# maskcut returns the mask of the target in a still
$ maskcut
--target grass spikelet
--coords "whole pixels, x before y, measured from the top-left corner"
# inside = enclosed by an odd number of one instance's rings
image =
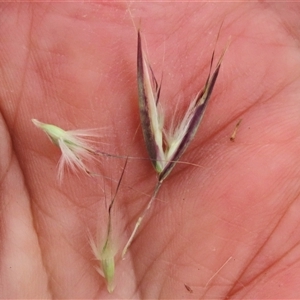
[[[33,124],[44,131],[49,138],[53,144],[60,148],[62,154],[58,164],[58,178],[60,182],[62,181],[65,167],[67,167],[74,172],[78,171],[82,171],[87,174],[91,176],[91,173],[86,166],[85,162],[92,159],[96,159],[94,155],[98,154],[96,150],[92,147],[93,142],[91,138],[99,137],[95,130],[91,129],[83,130],[74,130],[66,131],[59,127],[52,124],[47,124],[39,121],[35,119],[32,119]]]
[[[223,58],[228,46],[224,50],[213,71],[213,67],[215,51],[214,49],[211,58],[209,72],[204,87],[200,90],[192,101],[180,122],[170,130],[164,127],[164,117],[162,109],[160,107],[160,95],[161,85],[158,84],[151,67],[143,52],[140,30],[138,30],[137,55],[137,77],[139,105],[141,124],[144,138],[149,157],[158,175],[158,182],[153,191],[153,195],[150,199],[146,208],[136,223],[133,231],[123,251],[123,257],[134,238],[134,237],[146,213],[150,208],[160,188],[162,183],[168,176],[194,137],[197,131],[205,112],[208,103],[218,77]],[[219,36],[219,30],[217,41]]]
[[[108,292],[112,293],[115,287],[115,283],[114,279],[115,275],[115,257],[117,253],[116,248],[115,242],[112,237],[112,211],[117,195],[120,185],[122,181],[127,164],[128,159],[126,159],[120,178],[118,182],[116,190],[108,209],[108,222],[106,234],[104,244],[96,243],[90,238],[91,247],[95,257],[99,262],[99,267],[96,268],[99,274],[105,278],[106,283]]]

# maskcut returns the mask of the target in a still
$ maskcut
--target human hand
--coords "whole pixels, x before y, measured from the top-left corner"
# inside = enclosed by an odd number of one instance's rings
[[[1,85],[0,89],[1,109],[1,237],[0,298],[164,298],[296,298],[299,294],[299,216],[299,114],[299,4],[241,3],[133,3],[130,9],[136,20],[141,19],[141,28],[147,43],[149,60],[158,78],[163,69],[162,101],[170,118],[177,103],[188,104],[193,95],[203,86],[207,75],[209,61],[220,24],[224,21],[217,47],[217,58],[230,35],[232,43],[226,54],[206,115],[194,140],[181,160],[198,165],[178,164],[164,183],[155,203],[124,260],[117,258],[116,287],[113,295],[108,295],[104,281],[94,269],[95,264],[87,236],[88,231],[96,232],[96,227],[105,228],[107,194],[113,194],[124,160],[116,158],[103,159],[98,172],[112,177],[112,186],[104,189],[102,177],[66,175],[61,186],[57,181],[55,169],[60,153],[31,123],[32,117],[67,128],[107,128],[102,151],[139,157],[147,157],[139,122],[136,81],[136,35],[126,3],[49,3],[35,4],[12,3],[2,4],[0,36]],[[148,197],[142,193],[151,194],[155,181],[155,173],[148,160],[129,160],[122,188],[119,192],[114,214],[119,245],[125,243]],[[239,118],[243,119],[234,143],[228,140]]]

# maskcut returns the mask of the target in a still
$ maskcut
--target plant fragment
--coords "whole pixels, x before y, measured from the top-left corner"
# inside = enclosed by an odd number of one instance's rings
[[[184,285],[186,289],[189,293],[193,293],[193,291],[191,287],[189,285],[185,284]]]
[[[230,141],[234,142],[235,140],[238,129],[242,121],[242,119],[240,119],[235,126],[234,130],[231,136],[230,137]]]
[[[179,124],[172,130],[167,130],[164,126],[163,122],[164,118],[162,110],[159,106],[159,101],[161,85],[159,85],[149,64],[143,55],[140,32],[138,30],[137,78],[138,82],[139,105],[142,128],[147,150],[155,169],[159,176],[159,181],[163,181],[168,175],[193,139],[196,133],[202,119],[209,100],[218,76],[223,57],[227,48],[226,47],[213,72],[211,72],[215,53],[214,49],[211,59],[209,73],[205,84],[203,88],[191,102],[184,116]]]
[[[52,124],[47,124],[34,119],[31,121],[39,128],[44,131],[51,141],[54,144],[60,148],[62,154],[58,164],[58,177],[60,182],[63,177],[65,166],[69,167],[73,171],[84,171],[86,174],[91,175],[91,173],[85,165],[85,161],[96,158],[93,156],[98,154],[96,150],[93,147],[91,138],[99,136],[95,131],[90,129],[84,130],[74,130],[66,131],[59,127]]]
[[[143,53],[140,31],[138,29],[137,56],[137,74],[138,92],[140,116],[142,129],[147,151],[155,170],[158,175],[158,181],[154,189],[153,195],[150,199],[146,208],[136,223],[135,227],[123,251],[124,256],[133,239],[146,213],[150,208],[160,188],[162,183],[168,176],[194,137],[197,131],[204,114],[217,79],[224,55],[228,47],[225,48],[213,72],[212,71],[215,53],[214,49],[211,58],[209,72],[204,87],[198,92],[196,96],[191,102],[181,121],[175,127],[168,130],[164,125],[164,117],[162,109],[159,102],[160,98],[161,84],[158,84],[151,67],[147,59]]]
[[[112,239],[112,209],[116,199],[119,188],[123,178],[127,163],[128,159],[126,159],[120,178],[118,182],[115,194],[113,197],[108,209],[108,223],[105,241],[104,245],[96,244],[91,238],[90,241],[92,250],[96,258],[100,263],[100,265],[97,269],[98,273],[105,278],[108,292],[112,293],[115,287],[114,277],[115,273],[115,256],[116,254],[114,242]]]

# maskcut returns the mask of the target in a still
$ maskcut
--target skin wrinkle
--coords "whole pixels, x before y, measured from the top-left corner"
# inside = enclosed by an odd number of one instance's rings
[[[226,284],[226,288],[228,286],[229,287],[232,282],[233,281],[229,279],[220,274],[221,272],[226,266],[230,261],[232,258],[232,256],[231,256],[216,270],[215,270],[213,274],[209,279],[204,287],[205,289],[203,295],[204,300],[207,293],[214,287],[213,284],[211,284],[216,277],[223,279],[226,282],[228,282],[228,284]],[[219,284],[216,286],[222,287],[225,285],[223,284]],[[228,277],[231,274],[227,274]]]
[[[284,219],[293,203],[296,202],[300,195],[300,192],[298,192],[298,194],[294,196],[294,199],[290,201],[291,202],[287,205],[285,210],[283,214],[279,220],[278,220],[277,224],[272,231],[272,233],[275,233],[275,231],[279,226],[279,224],[280,226],[283,219]],[[270,235],[269,239],[265,242],[269,242],[267,241],[272,238],[272,235]],[[263,247],[265,246],[264,244]]]
[[[291,38],[298,48],[300,48],[299,36],[299,32],[298,27],[293,26],[289,25],[285,19],[284,20],[283,16],[280,11],[279,12],[277,8],[274,8],[272,5],[268,7],[273,10],[275,15],[277,16],[278,20],[280,20],[280,24],[282,24],[285,31]]]
[[[286,88],[290,86],[296,82],[296,80],[299,80],[300,76],[300,74],[295,74],[295,77],[291,78],[292,79],[288,81],[286,78],[286,82],[284,86],[283,84],[282,87],[277,90],[279,91],[277,92],[282,93],[284,88]],[[270,96],[268,100],[271,100],[271,98]],[[263,101],[262,103],[264,103]]]
[[[279,259],[274,261],[274,263],[263,269],[256,275],[252,275],[253,279],[247,282],[244,286],[240,288],[236,287],[236,286],[247,273],[247,271],[249,267],[255,259],[264,249],[264,248],[268,246],[268,243],[272,236],[276,231],[279,226],[280,226],[282,221],[285,217],[290,208],[290,207],[294,201],[297,201],[300,194],[300,192],[295,196],[293,201],[287,206],[284,212],[273,229],[268,235],[268,236],[265,241],[261,246],[256,252],[255,254],[245,267],[239,278],[239,281],[237,281],[237,284],[233,284],[231,289],[228,293],[226,297],[231,297],[240,292],[243,287],[247,285],[250,285],[251,283],[256,281],[256,276],[260,276],[261,275],[277,263],[282,259],[284,258],[285,254],[290,252],[290,250],[286,251],[285,253],[281,255]]]
[[[281,256],[271,264],[269,264],[266,268],[262,269],[260,273],[258,274],[256,274],[256,278],[254,278],[245,285],[245,286],[249,286],[256,283],[260,281],[259,279],[264,277],[268,272],[268,271],[272,271],[273,267],[279,264],[287,257],[289,253],[290,253],[296,248],[299,246],[299,243],[287,251]],[[285,271],[286,271],[286,268],[281,268],[281,269],[271,275],[277,274],[275,275],[280,274]],[[300,259],[297,260],[288,266],[289,267],[290,267],[300,261]],[[238,289],[235,293],[230,296],[233,296],[242,290],[240,289]]]
[[[176,232],[174,234],[170,236],[165,244],[165,247],[161,248],[160,252],[157,255],[157,257],[161,257],[163,253],[167,252],[166,250],[171,243],[175,241],[175,244],[178,237]],[[178,252],[176,256],[173,255],[173,256],[171,261],[178,261],[177,259],[181,257],[184,253],[185,254],[184,246],[182,243],[182,247],[176,252]],[[164,279],[161,282],[161,286],[159,290],[158,296],[162,295],[162,291],[165,284],[168,279],[169,281],[169,278],[173,278],[166,275]],[[153,260],[153,263],[149,266],[146,268],[150,271],[151,267],[155,268],[157,264],[155,260]],[[144,274],[140,281],[142,281],[147,274]],[[144,227],[147,227],[147,221],[146,224],[145,223]],[[169,263],[170,269],[171,267],[171,263]],[[158,299],[160,299],[159,296]],[[166,273],[167,275],[167,270]]]
[[[35,201],[35,198],[31,198],[31,200],[35,206],[35,209],[39,212],[45,217],[49,217],[50,219],[51,220],[56,221],[57,225],[58,224],[61,222],[61,218],[56,218],[51,214],[49,213],[49,209],[44,209],[39,203],[39,201]],[[66,207],[71,208],[74,206],[74,202],[72,202],[73,197],[70,198],[68,194],[68,197],[67,194],[62,191],[64,190],[62,190],[58,193],[64,196],[64,200],[63,202]],[[80,208],[80,204],[79,206],[76,202],[76,211]],[[85,209],[90,209],[83,206],[81,207]],[[58,187],[53,187],[53,189],[56,189]],[[93,203],[89,203],[92,205],[93,205]],[[58,196],[59,195],[55,196],[58,197]],[[80,213],[79,215],[81,215]]]
[[[11,137],[15,129],[15,125],[17,121],[17,118],[19,114],[20,107],[20,103],[25,85],[26,76],[27,74],[26,70],[29,63],[30,52],[28,51],[25,59],[24,66],[24,71],[19,91],[19,96],[15,97],[19,100],[16,106],[15,112],[13,115],[11,129],[8,127],[9,136]],[[16,153],[15,158],[23,176],[24,184],[26,188],[26,193],[29,199],[33,198],[31,196],[30,189],[23,171],[22,164],[20,164],[18,159],[17,152],[15,149],[15,144],[12,139],[10,139],[11,149],[10,153],[9,162],[12,163],[12,157],[13,157],[12,153]],[[31,201],[29,201],[29,205],[31,213],[32,219],[32,224],[35,230],[37,240],[39,247],[39,253],[42,259],[41,264],[42,262],[43,269],[45,270],[45,274],[48,274],[43,255],[40,245],[40,240],[38,235],[35,221],[35,217],[33,212],[32,205]],[[31,20],[28,33],[28,41],[30,45],[30,37],[32,30],[32,17]],[[49,277],[48,276],[47,291],[51,296],[51,290]],[[9,164],[6,173],[6,175],[9,169]],[[5,117],[2,118],[5,120]],[[2,114],[3,116],[3,111]]]
[[[219,129],[215,130],[215,131],[205,138],[205,140],[201,141],[201,144],[197,143],[196,141],[192,141],[190,146],[186,153],[192,153],[196,151],[197,155],[199,152],[199,148],[201,148],[203,144],[208,142],[206,141],[210,141],[215,139],[214,138],[221,134],[224,129],[231,125],[239,116],[244,115],[248,112],[252,112],[251,111],[256,104],[260,102],[265,98],[262,96],[258,98],[258,99],[245,109],[241,111],[228,120],[226,123],[222,123],[222,127],[220,126],[219,125]],[[193,144],[197,144],[198,145],[193,147]],[[209,111],[213,109],[208,108],[208,112]],[[197,135],[196,134],[195,140],[197,139]],[[204,124],[206,117],[204,117]],[[198,139],[200,135],[201,134],[198,134]],[[196,155],[192,155],[193,158]],[[186,154],[183,154],[183,158],[184,156]],[[270,100],[272,99],[270,96]],[[201,127],[200,130],[201,132]]]
[[[132,293],[135,294],[139,290],[143,283],[143,280],[147,275],[146,271],[136,282],[136,287],[134,292]],[[136,239],[138,239],[139,235],[141,235],[144,230],[144,227],[147,226],[147,221],[138,233],[137,232]],[[149,270],[151,266],[155,264],[155,260],[154,259],[150,265],[148,265],[147,269]],[[132,220],[135,222],[137,217],[138,217],[140,213],[138,212],[136,217]],[[141,293],[141,299],[145,299],[144,295],[145,294]],[[133,266],[134,270],[137,270],[137,266],[136,268],[134,264]],[[131,257],[131,251],[129,251],[127,255],[130,255]],[[133,241],[132,247],[134,247],[134,243]],[[125,227],[129,227],[128,225]],[[133,272],[136,273],[136,271]],[[128,231],[127,229],[126,231]],[[130,228],[131,230],[131,227]]]
[[[1,202],[3,202],[3,195],[2,190],[3,192],[3,186],[5,183],[5,179],[6,179],[11,166],[13,161],[13,159],[12,161],[13,155],[11,154],[10,157],[10,159],[7,165],[7,167],[3,173],[1,170],[1,176],[2,174],[0,181],[0,189],[1,193],[0,198]],[[0,252],[2,256],[4,246],[3,239],[2,233],[1,238],[0,251]],[[0,233],[1,233],[4,231],[5,231],[5,226],[3,226],[3,222],[1,222],[0,225]],[[4,208],[2,204],[0,207],[0,215],[2,215],[5,211],[5,206]],[[11,151],[9,152],[12,153],[13,152]]]
[[[36,223],[36,213],[34,213],[34,211],[32,207],[32,204],[30,204],[31,212],[33,220],[33,225],[36,233],[40,251],[42,260],[42,263],[41,261],[44,270],[47,275],[47,292],[51,295],[51,299],[56,299],[55,294],[53,291],[52,287],[55,281],[53,276],[52,275],[51,269],[46,261],[46,257],[47,253],[43,251],[42,246],[41,248],[42,240],[40,239],[44,238],[42,236],[38,234],[38,231]],[[59,281],[55,283],[58,285],[59,285]],[[28,189],[28,193],[30,194],[29,190],[31,189]],[[29,198],[32,199],[32,197]]]
[[[141,195],[147,197],[151,197],[151,194],[149,193],[143,192],[140,190],[136,189],[133,187],[124,185],[124,187],[131,190],[135,192],[137,192]],[[159,202],[159,197],[157,199]],[[115,182],[117,182],[116,180]],[[135,217],[137,217],[136,215]]]
[[[181,248],[182,249],[180,253],[179,251],[176,257],[175,261],[177,261],[178,258],[182,257],[182,255],[187,255],[186,251],[185,250],[183,245]],[[210,286],[206,287],[206,285],[203,294],[202,293],[201,298],[206,299],[205,295],[209,292],[210,288],[216,287],[214,286]],[[171,278],[174,279],[174,277],[168,277],[166,276],[161,286],[161,292],[164,286],[164,283]],[[213,272],[213,278],[215,275],[215,271],[210,270],[209,268],[205,267],[208,270]],[[179,264],[175,265],[177,266],[177,267],[181,265]],[[219,276],[219,268],[217,271]],[[210,281],[212,277],[210,277],[209,280]],[[162,293],[158,294],[161,295],[162,295]],[[225,279],[223,276],[221,277]],[[204,267],[203,264],[202,267]],[[173,238],[172,240],[174,240]],[[192,258],[191,256],[190,258]],[[170,274],[172,274],[171,272]],[[227,278],[226,280],[228,280]],[[162,298],[163,300],[163,297]]]
[[[297,244],[291,249],[277,260],[272,264],[268,265],[269,266],[262,270],[260,274],[256,275],[258,277],[249,282],[245,285],[243,285],[243,287],[247,287],[248,286],[252,283],[259,283],[260,280],[258,279],[265,277],[269,270],[272,271],[272,268],[281,262],[287,255],[285,254],[288,254],[294,250],[299,244]],[[281,269],[271,275],[277,274],[275,275],[280,274],[287,270],[285,269],[287,268],[281,268]],[[288,266],[290,267],[300,261],[300,258],[292,264]],[[236,293],[235,293],[231,295],[230,296],[230,297],[235,296]],[[244,296],[248,294],[248,291],[245,292]],[[236,291],[239,292],[239,291],[240,290]]]
[[[169,39],[175,36],[179,32],[183,25],[184,24],[186,23],[186,14],[183,14],[181,18],[177,19],[177,21],[175,23],[176,25],[172,27],[172,28],[164,38],[165,38],[165,42]],[[163,19],[165,19],[164,17]]]
[[[142,297],[143,293],[141,290],[139,292],[139,288],[140,286],[142,281],[140,280],[138,281],[136,277],[136,282],[135,287],[131,294],[131,298],[129,299],[135,299],[133,298],[137,296],[135,295],[139,295],[141,297],[138,299],[144,299],[146,298]],[[132,257],[132,253],[133,252],[129,251],[128,250],[127,257],[129,256],[131,261],[133,260]],[[136,268],[136,267],[133,263],[132,267],[133,269],[133,273],[137,273],[135,272]],[[129,231],[125,229],[124,232]],[[125,226],[128,227],[128,226],[129,225]]]
[[[266,103],[273,99],[275,95],[280,96],[281,93],[287,88],[294,83],[295,79],[300,77],[300,74],[296,75],[295,73],[296,77],[297,78],[286,79],[283,82],[281,79],[280,85],[277,85],[276,91],[275,89],[271,95],[269,93],[264,95],[264,94],[262,95],[260,103]],[[266,70],[266,73],[270,73],[269,70]],[[271,68],[271,66],[268,67]]]
[[[34,198],[29,185],[24,174],[25,174],[21,164],[18,162],[18,164],[20,168],[23,175],[24,185],[25,183],[27,194],[28,194],[29,204],[33,222],[33,226],[35,231],[37,240],[38,242],[40,253],[42,260],[41,262],[44,270],[45,270],[45,274],[47,274],[47,291],[51,296],[52,299],[54,299],[52,292],[49,268],[48,269],[46,261],[41,246],[41,242],[40,237],[38,233],[36,222],[36,216],[34,212],[32,200]],[[24,90],[27,71],[25,71],[29,69],[27,67],[29,63],[31,44],[31,40],[30,37],[32,33],[33,20],[32,15],[30,20],[31,20],[29,29],[28,34],[29,47],[27,47],[28,51],[26,56],[24,69],[23,78],[21,81],[20,93],[18,98],[21,100],[22,90]],[[17,118],[19,112],[20,106],[20,101],[18,106],[17,104],[17,108],[15,113],[15,117],[13,120],[13,124],[16,124]],[[17,161],[18,161],[17,154],[16,157]],[[17,151],[13,151],[15,152],[17,153]]]
[[[258,251],[255,256],[254,256],[252,260],[254,260],[255,257],[259,255],[259,251]],[[251,265],[251,260],[248,264],[248,266]],[[265,242],[265,243],[266,244],[268,241]],[[260,248],[263,248],[264,244],[263,246]],[[229,292],[228,295],[230,294]],[[274,231],[275,231],[275,230],[274,229]],[[270,235],[271,235],[271,234],[270,233]],[[242,276],[242,275],[241,274],[241,276]]]
[[[54,8],[53,7],[51,4],[51,2],[43,2],[43,4],[42,4],[38,2],[33,6],[32,7],[32,15],[35,21],[35,27],[38,28],[43,25],[43,23],[48,14],[52,12],[50,11]]]
[[[270,269],[275,266],[275,265],[280,263],[282,261],[297,248],[299,248],[300,244],[299,241],[297,244],[292,247],[292,248],[287,251],[274,262],[274,264],[271,264],[268,269],[265,270],[265,274],[269,268]],[[288,267],[294,266],[293,265],[298,263],[300,262],[300,258],[298,258],[290,264],[289,263]],[[274,273],[276,274],[280,274],[287,269],[282,269],[284,270],[280,270],[277,272]],[[261,272],[260,276],[263,276],[263,272]]]
[[[147,197],[147,198],[142,205],[137,205],[139,206],[143,206],[147,205],[148,198],[151,197],[153,188],[149,188],[149,192],[143,192],[140,190],[134,188],[134,187],[130,187],[128,188],[139,193],[140,194],[139,196],[135,196],[136,199],[140,197],[140,195]],[[144,184],[145,182],[149,181],[149,177],[142,178],[142,180],[139,180],[139,182]],[[139,216],[139,213],[136,213],[134,216],[134,220],[133,218],[132,222],[135,222],[137,217]],[[132,198],[127,206],[127,202],[126,205],[126,207],[132,205],[131,201],[132,202],[133,201]],[[128,222],[130,223],[126,226],[132,226],[131,221]],[[152,171],[152,168],[150,164],[149,168],[150,170],[150,167]],[[153,174],[153,178],[155,179],[155,174]],[[132,185],[135,186],[135,185],[136,184]],[[140,177],[139,179],[141,179]],[[132,207],[131,208],[132,210]]]
[[[57,78],[58,76],[54,73],[59,73],[59,70],[57,70],[57,66],[53,66],[52,56],[46,58],[42,58],[38,55],[36,51],[33,51],[37,54],[32,56],[35,63],[36,69],[36,73],[39,75],[38,78],[41,88],[44,92],[42,93],[44,94],[46,99],[59,99],[59,95],[57,89],[49,84],[58,80],[63,81],[62,85],[68,81],[69,83],[69,79],[65,79]],[[67,110],[72,111],[73,107],[76,110],[83,109],[78,107],[73,103],[71,98],[70,101],[66,101],[66,99],[64,99],[64,105],[69,105],[69,109],[68,107]],[[48,49],[43,50],[49,54]],[[49,77],[49,74],[51,74],[51,77]],[[50,71],[53,70],[54,68],[54,71]],[[44,59],[45,63],[43,61]]]
[[[36,56],[35,62],[41,76],[40,81],[42,84],[44,88],[44,93],[48,98],[50,96],[47,92],[47,84],[55,79],[63,81],[62,82],[62,84],[66,82],[70,82],[72,83],[74,79],[75,78],[71,78],[71,81],[69,77],[65,78],[59,78],[62,76],[58,76],[59,70],[57,70],[57,64],[55,64],[54,72],[50,67],[53,63],[53,56],[42,58]],[[82,107],[77,107],[73,102],[71,97],[70,101],[64,100],[64,104],[66,104],[70,105],[69,111],[74,111],[74,109],[81,112],[82,111]],[[50,46],[50,50],[46,49],[43,51],[48,54],[56,54],[60,57],[63,52],[62,52],[56,49],[52,49]],[[51,90],[55,95],[51,95],[51,100],[52,98],[58,98],[57,92],[56,88],[50,88]],[[48,75],[50,71],[51,77],[52,78],[47,78],[49,77]],[[48,62],[50,59],[50,65]],[[43,61],[44,59],[45,63]]]
[[[81,245],[82,249],[80,248],[74,247],[74,243],[73,245],[71,241],[70,242],[70,238],[74,238],[75,235],[79,235],[77,232],[77,234],[65,235],[64,238],[65,243],[72,249],[74,253],[75,253],[82,258],[84,258],[84,260],[86,260],[85,253],[81,253],[87,248],[89,248],[89,247],[88,243],[84,244]],[[85,267],[84,269],[86,272],[88,268]],[[81,274],[81,278],[82,278],[84,274]],[[91,264],[91,261],[88,263]],[[79,278],[78,279],[79,281]]]
[[[68,194],[64,189],[60,189],[58,193],[59,195],[63,195],[64,197],[64,202],[63,200],[64,207],[73,209],[74,204],[76,207],[77,208],[75,209],[80,208],[81,205],[80,202],[84,203],[82,205],[86,206],[87,204],[86,202],[82,201],[82,197],[80,200],[76,198],[76,194]],[[52,188],[55,190],[58,188],[56,187]],[[84,187],[85,185],[83,184],[82,186]],[[69,176],[72,174],[68,174]],[[87,202],[90,204],[92,203]],[[99,198],[101,197],[100,195]]]
[[[206,299],[205,295],[209,292],[210,288],[212,288],[216,287],[216,285],[207,285],[207,283],[211,283],[211,279],[213,278],[217,278],[216,275],[221,277],[222,278],[226,281],[230,282],[231,283],[227,285],[229,286],[232,284],[230,280],[224,276],[227,276],[231,274],[228,274],[223,276],[219,275],[219,273],[227,264],[230,260],[227,259],[225,262],[225,266],[223,262],[222,266],[218,267],[216,267],[216,270],[213,270],[204,265],[201,265],[202,268],[205,268],[208,273],[211,272],[212,272],[213,275],[209,277],[207,282],[205,286],[198,287],[200,288],[204,288],[203,294],[200,296],[204,299]],[[193,260],[193,258],[187,253],[184,254],[192,259],[190,260]],[[218,284],[217,286],[222,286],[224,285]],[[197,264],[202,264],[199,262],[197,262]],[[200,270],[199,267],[198,270]],[[219,268],[221,267],[221,269]]]
[[[58,99],[58,95],[56,90],[49,87],[50,83],[54,81],[55,77],[54,75],[53,77],[50,70],[53,69],[49,66],[46,66],[46,71],[45,68],[42,67],[42,63],[39,58],[36,50],[34,45],[34,49],[32,50],[33,56],[32,54],[32,59],[36,68],[36,72],[38,76],[41,88],[43,91],[44,96],[47,100],[47,98]],[[51,74],[51,78],[50,79],[49,74]]]
[[[228,243],[229,245],[229,242],[239,242],[239,244],[243,245],[247,245],[247,242],[242,240],[240,240],[237,238],[233,239],[228,237],[223,237],[222,235],[215,232],[213,232],[214,236],[215,236],[221,240]],[[244,227],[240,226],[239,225],[224,219],[224,223],[228,224],[233,225],[238,229],[242,229],[245,232],[252,235],[253,234],[256,232],[252,231],[246,231]],[[217,219],[221,220],[223,219],[219,218]],[[257,234],[256,235],[257,237]]]
[[[51,214],[49,212],[42,208],[42,206],[38,204],[39,202],[35,200],[35,197],[31,197],[30,200],[32,204],[32,206],[34,206],[33,212],[34,211],[38,211],[34,214],[36,215],[40,213],[43,217],[44,220],[46,220],[46,216],[47,217],[52,220],[57,221],[59,221],[59,219],[57,219]],[[45,221],[43,222],[47,222],[49,221]]]
[[[14,127],[16,124],[19,113],[20,108],[23,94],[23,92],[25,89],[26,82],[26,78],[29,62],[30,58],[31,40],[32,29],[33,21],[32,14],[31,16],[29,26],[28,34],[28,38],[27,42],[28,44],[27,50],[28,49],[24,64],[24,70],[22,79],[20,81],[20,89],[19,96],[16,97],[16,99],[18,99],[16,107],[14,114],[14,116],[12,119],[12,129],[14,129]]]
[[[165,243],[165,246],[158,252],[160,253],[155,256],[160,257],[162,253],[164,253],[166,249],[169,245],[169,241],[170,242],[174,240],[174,235],[173,235],[168,239],[168,243]],[[139,278],[138,282],[137,280],[136,290],[137,290],[141,287],[142,287],[144,279],[149,274],[145,273]],[[139,235],[142,235],[142,232],[146,230],[150,225],[149,226],[149,222],[145,222],[136,236],[136,239],[138,239]],[[147,265],[147,269],[148,271],[152,269],[150,268],[155,268],[155,265],[158,263],[154,260],[153,259],[152,263]],[[146,299],[147,295],[142,293],[141,296],[142,296],[141,299]],[[166,279],[162,282],[160,290],[162,289],[164,285],[163,283],[164,283]],[[161,294],[159,293],[158,292],[157,297]],[[140,212],[136,215],[139,216]],[[136,219],[135,217],[134,222]],[[135,244],[131,245],[134,246],[134,245]],[[130,251],[129,252],[130,254]]]
[[[1,117],[3,120],[3,122],[6,126],[7,138],[9,141],[9,150],[11,151],[8,151],[10,155],[9,155],[6,166],[4,170],[1,170],[0,185],[0,189],[1,191],[1,187],[9,171],[10,167],[12,163],[13,155],[13,148],[12,141],[10,137],[10,135],[8,131],[8,127],[7,126],[4,118],[2,113],[1,112]]]
[[[40,246],[40,241],[38,233],[37,235],[37,230],[35,220],[35,216],[33,212],[32,203],[31,201],[32,197],[30,192],[30,188],[28,184],[27,183],[26,178],[27,177],[23,176],[24,183],[24,185],[26,188],[27,199],[29,200],[29,205],[31,213],[32,219],[32,224],[35,230],[37,240],[39,247],[39,253],[42,259],[42,263],[44,271],[45,269],[45,274],[49,274],[48,271],[49,271],[46,267],[45,262],[43,258],[43,254],[42,250]],[[19,163],[17,155],[15,155],[15,158],[20,169],[22,174],[23,175],[24,175],[24,173],[22,169],[22,165]],[[51,288],[49,288],[50,281],[49,280],[49,276],[48,277],[48,287],[47,291],[51,296]],[[16,151],[14,150],[13,143],[12,144],[11,153],[15,153]],[[14,156],[10,155],[11,159],[10,162],[12,162],[12,157]]]
[[[191,142],[191,144],[186,152],[190,156],[194,159],[187,160],[192,162],[194,161],[198,161],[201,159],[195,159],[198,155],[202,156],[201,152],[199,155],[199,148],[201,149],[203,144],[207,143],[208,141],[212,141],[220,135],[224,130],[224,128],[226,128],[232,124],[239,116],[243,116],[250,112],[257,104],[261,102],[264,98],[265,97],[261,96],[255,102],[251,103],[251,105],[244,109],[240,111],[231,118],[225,123],[223,121],[222,126],[220,125],[218,126],[220,127],[209,135],[205,137],[205,140],[201,140],[201,142],[199,145],[199,140],[197,143],[197,134],[195,137],[195,141]],[[193,146],[193,144],[197,144],[197,146]],[[183,157],[184,159],[185,154],[184,152]],[[200,133],[198,136],[198,140],[200,138],[199,137]],[[206,118],[204,117],[204,123]],[[209,109],[208,107],[208,111],[212,109]],[[272,99],[270,96],[270,100]],[[195,154],[192,153],[195,152]]]

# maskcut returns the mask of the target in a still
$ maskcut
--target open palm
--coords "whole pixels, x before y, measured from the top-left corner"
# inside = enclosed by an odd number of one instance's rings
[[[181,298],[297,298],[300,293],[299,279],[300,237],[300,98],[299,4],[235,3],[132,3],[129,11],[126,3],[57,3],[29,4],[1,4],[0,49],[1,76],[0,95],[1,102],[0,151],[1,197],[0,298],[136,298],[146,299]],[[147,157],[139,122],[136,80],[136,33],[131,20],[132,16],[140,26],[147,44],[148,57],[158,78],[163,71],[162,102],[170,119],[176,109],[184,109],[205,82],[210,58],[219,27],[224,21],[217,47],[217,57],[231,35],[231,45],[225,57],[218,80],[201,127],[181,161],[193,164],[178,164],[163,185],[154,206],[142,225],[124,260],[117,254],[116,288],[113,295],[108,295],[103,278],[94,269],[97,264],[90,249],[88,233],[105,232],[107,221],[107,204],[113,195],[125,159],[100,157],[101,164],[92,167],[100,176],[66,174],[61,185],[57,180],[56,167],[60,152],[31,122],[32,117],[67,129],[88,128],[102,128],[101,151],[133,157]],[[149,160],[129,158],[121,188],[118,193],[113,215],[116,244],[122,249],[155,184],[155,173]],[[242,119],[235,142],[229,140],[238,119]]]

